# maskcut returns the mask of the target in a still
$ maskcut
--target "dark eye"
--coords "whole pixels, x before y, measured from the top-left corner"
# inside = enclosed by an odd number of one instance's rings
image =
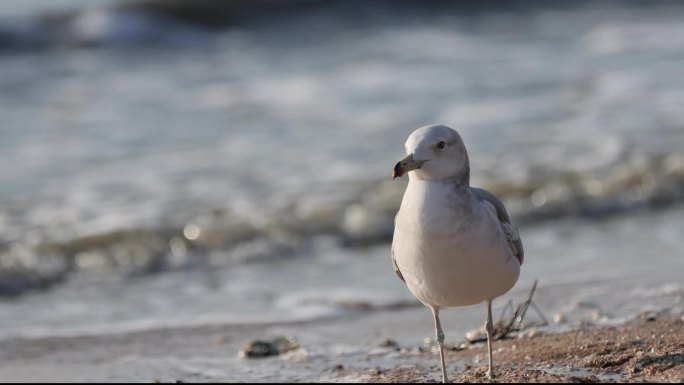
[[[440,141],[436,146],[437,149],[441,150],[445,149],[446,145],[446,142],[444,141]]]

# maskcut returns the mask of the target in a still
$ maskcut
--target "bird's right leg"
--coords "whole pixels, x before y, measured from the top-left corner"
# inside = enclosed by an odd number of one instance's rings
[[[494,328],[492,318],[492,301],[488,299],[487,304],[488,316],[484,327],[487,335],[488,362],[489,366],[487,373],[487,378],[492,379],[495,377],[493,369],[492,348],[492,344],[493,334]]]
[[[441,325],[439,317],[439,307],[431,306],[431,309],[433,313],[435,322],[436,338],[438,342],[440,353],[440,357],[442,374],[443,382],[446,383],[447,381],[447,377],[445,365],[444,352],[444,348],[443,343],[445,337]]]

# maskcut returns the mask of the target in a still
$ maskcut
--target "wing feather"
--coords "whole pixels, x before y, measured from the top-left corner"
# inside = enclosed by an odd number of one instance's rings
[[[484,201],[488,202],[494,206],[503,231],[506,236],[510,249],[522,265],[524,258],[524,252],[521,239],[516,227],[512,224],[508,214],[502,202],[492,194],[484,189],[471,187],[471,191],[479,201]]]
[[[401,280],[405,282],[405,280],[401,272],[400,271],[398,266],[394,257],[393,248],[391,250],[391,259],[394,271]]]
[[[398,266],[394,257],[393,245],[392,244],[390,252],[392,265],[395,272],[400,279],[404,282],[405,282],[405,280],[401,272],[400,271]],[[394,224],[396,227],[396,219],[398,215],[398,213],[394,220]]]

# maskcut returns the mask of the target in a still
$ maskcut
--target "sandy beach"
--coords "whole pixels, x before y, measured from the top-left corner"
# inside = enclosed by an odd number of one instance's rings
[[[446,356],[451,360],[458,360],[464,363],[464,370],[453,374],[450,380],[454,382],[684,382],[684,317],[657,317],[646,315],[623,325],[598,327],[585,326],[568,332],[526,336],[497,343],[494,357],[497,364],[497,378],[493,381],[486,378],[486,345],[479,344],[458,352],[452,351]],[[425,368],[399,368],[369,375],[369,380],[375,382],[422,382],[433,379],[426,377]]]

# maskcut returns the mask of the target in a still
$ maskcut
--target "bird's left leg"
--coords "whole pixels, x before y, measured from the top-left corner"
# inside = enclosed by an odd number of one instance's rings
[[[439,345],[440,353],[441,366],[443,382],[445,383],[448,381],[446,372],[444,354],[444,348],[443,344],[445,336],[444,335],[439,317],[439,307],[431,306],[431,309],[433,313],[435,322],[436,337]]]
[[[488,360],[489,368],[487,374],[487,378],[493,379],[494,377],[492,354],[492,340],[493,336],[492,336],[494,328],[492,318],[492,301],[487,299],[487,309],[488,313],[487,320],[484,326],[487,335],[488,355]]]

